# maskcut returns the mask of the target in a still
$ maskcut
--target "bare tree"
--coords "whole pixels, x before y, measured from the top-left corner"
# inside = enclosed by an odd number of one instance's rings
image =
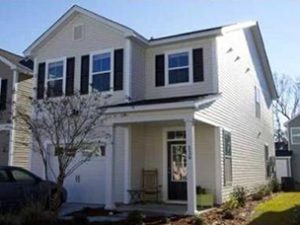
[[[90,160],[93,155],[97,153],[98,146],[105,144],[110,138],[108,133],[103,132],[94,132],[103,126],[107,117],[106,113],[108,96],[104,96],[97,92],[93,94],[82,96],[77,92],[72,96],[66,96],[55,98],[46,98],[42,100],[32,100],[33,115],[18,107],[15,119],[20,121],[24,126],[25,130],[31,133],[32,139],[33,151],[37,152],[41,157],[44,167],[46,180],[51,173],[55,178],[57,185],[57,190],[52,197],[50,207],[54,212],[58,212],[64,181],[70,175],[79,167],[86,162]],[[58,168],[54,169],[52,164],[49,161],[49,149],[44,143],[50,143],[54,150],[54,155],[56,156]]]
[[[279,97],[274,103],[273,107],[274,111],[274,116],[276,128],[275,131],[275,140],[281,141],[284,136],[284,132],[282,128],[283,124],[283,121],[289,120],[295,116],[299,112],[300,104],[300,82],[284,74],[276,74],[275,72],[274,77],[275,83]]]

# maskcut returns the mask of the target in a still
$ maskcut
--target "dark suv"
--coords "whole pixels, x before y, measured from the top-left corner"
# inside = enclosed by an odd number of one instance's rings
[[[45,181],[28,171],[22,168],[17,167],[5,166],[0,167],[0,206],[1,210],[14,209],[23,206],[32,202],[36,202],[38,201],[46,205],[48,204],[56,190],[56,186],[54,182],[49,181]],[[64,188],[61,198],[61,203],[65,202],[67,198],[67,193]]]

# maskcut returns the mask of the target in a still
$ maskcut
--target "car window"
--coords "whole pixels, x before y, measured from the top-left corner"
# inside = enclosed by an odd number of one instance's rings
[[[9,182],[10,182],[9,176],[8,175],[6,171],[4,170],[0,170],[0,183]]]
[[[31,175],[30,174],[25,172],[21,170],[13,170],[11,171],[13,178],[16,180],[14,181],[21,182],[31,183],[35,182],[36,179]]]

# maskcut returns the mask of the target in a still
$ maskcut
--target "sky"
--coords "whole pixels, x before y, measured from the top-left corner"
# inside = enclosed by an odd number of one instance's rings
[[[282,73],[295,77],[300,77],[300,72],[299,68],[300,60],[300,0],[0,0],[0,47],[21,55],[24,50],[65,12],[75,4],[95,12],[101,15],[130,27],[138,32],[147,38],[154,37],[158,37],[234,23],[255,20],[259,22],[270,63],[273,72]]]

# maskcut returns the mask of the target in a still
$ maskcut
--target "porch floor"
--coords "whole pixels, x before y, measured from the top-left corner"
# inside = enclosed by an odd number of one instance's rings
[[[138,204],[122,205],[118,206],[117,209],[119,211],[126,211],[126,212],[130,211],[134,211],[136,210],[141,211],[147,214],[156,214],[165,216],[176,215],[183,215],[185,214],[187,210],[187,206],[182,204],[183,205],[175,204],[165,204],[151,203],[147,203],[145,204]]]

